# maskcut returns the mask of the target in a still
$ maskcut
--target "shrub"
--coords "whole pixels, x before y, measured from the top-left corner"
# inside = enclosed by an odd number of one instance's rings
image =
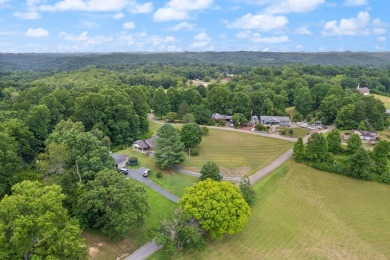
[[[281,135],[286,135],[287,133],[288,132],[284,129],[283,128],[280,132]]]
[[[269,128],[269,126],[266,126],[262,124],[256,124],[255,127],[256,130],[259,131],[267,131]]]
[[[199,150],[196,148],[191,148],[190,151],[190,155],[193,156],[198,156],[199,154]]]
[[[158,172],[156,176],[158,177],[156,178],[162,178],[163,176],[162,172]]]
[[[206,126],[202,126],[202,132],[203,136],[204,136],[208,135],[209,131],[209,128]]]
[[[289,131],[288,131],[290,136],[292,136],[294,134],[294,130],[291,128],[290,127]]]

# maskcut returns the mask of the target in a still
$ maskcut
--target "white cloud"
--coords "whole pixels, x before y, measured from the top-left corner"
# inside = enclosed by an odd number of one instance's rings
[[[49,35],[49,32],[46,30],[42,28],[30,28],[26,31],[25,36],[32,37],[37,37],[37,38],[41,37],[45,37]]]
[[[266,37],[262,37],[261,34],[257,33],[253,33],[249,31],[244,31],[236,34],[236,37],[242,39],[247,39],[252,42],[255,43],[263,43],[270,44],[286,42],[290,41],[289,37],[287,36],[278,36]]]
[[[263,14],[253,15],[249,13],[237,19],[233,22],[228,25],[229,28],[246,29],[252,29],[260,31],[268,31],[281,28],[285,26],[288,22],[288,19],[284,16],[276,16],[268,14]]]
[[[84,32],[78,35],[71,34],[64,32],[62,32],[58,35],[62,38],[67,41],[76,42],[78,42],[87,46],[102,45],[113,41],[113,38],[111,37],[104,36],[100,35],[94,36],[89,36],[88,32],[84,30]]]
[[[382,42],[387,40],[387,38],[382,36],[383,37],[378,37],[377,39],[378,41],[382,41]]]
[[[172,36],[168,36],[162,37],[157,35],[153,35],[149,36],[145,31],[140,33],[121,33],[115,40],[115,44],[119,46],[131,47],[133,51],[134,50],[143,51],[147,50],[150,51],[176,51],[181,50],[173,44],[176,42],[176,38]]]
[[[5,3],[9,1],[10,0],[0,0],[0,7],[4,5]]]
[[[368,5],[368,1],[366,0],[346,0],[344,4],[348,6],[361,6]]]
[[[126,22],[123,24],[123,28],[129,30],[134,29],[136,27],[134,23],[135,22]]]
[[[160,22],[164,21],[177,20],[184,20],[189,18],[189,12],[194,11],[201,10],[209,8],[213,4],[213,0],[172,0],[165,4],[165,7],[160,8],[155,12],[153,16],[154,20]]]
[[[304,27],[297,28],[295,31],[296,34],[303,35],[312,35],[312,33],[308,28],[307,26],[302,26]]]
[[[191,45],[192,48],[204,48],[208,46],[212,39],[205,32],[201,32],[193,37],[194,41]]]
[[[136,1],[130,0],[109,0],[111,1],[103,0],[63,0],[51,5],[43,5],[39,6],[39,10],[44,11],[53,11],[51,12],[60,11],[84,11],[101,12],[118,11],[123,9],[128,8],[129,12],[134,13],[147,13],[152,11],[152,4],[151,2],[140,4]]]
[[[30,20],[38,19],[41,18],[40,14],[34,11],[27,11],[25,12],[15,12],[13,15],[21,19]]]
[[[155,12],[153,16],[154,20],[160,22],[164,21],[179,20],[184,20],[188,18],[189,17],[187,11],[180,10],[176,10],[172,8],[160,8]]]
[[[112,19],[118,20],[124,18],[125,15],[121,12],[119,13],[117,13],[112,16]]]
[[[130,1],[129,4],[128,11],[133,14],[149,13],[152,12],[153,8],[153,4],[150,2],[145,3],[141,4],[140,4],[135,1]]]
[[[370,16],[368,12],[359,12],[356,18],[342,19],[338,22],[335,20],[327,22],[324,27],[322,34],[326,36],[341,35],[366,35],[370,33],[368,27],[370,20]]]
[[[269,13],[275,14],[280,13],[293,13],[293,12],[297,13],[310,12],[318,8],[321,4],[325,3],[325,0],[284,0],[280,1],[272,1],[272,4],[266,8],[266,12]]]
[[[187,22],[183,22],[181,23],[180,23],[172,27],[171,26],[171,30],[176,31],[185,30],[189,31],[193,30],[196,26],[195,24],[191,24]]]

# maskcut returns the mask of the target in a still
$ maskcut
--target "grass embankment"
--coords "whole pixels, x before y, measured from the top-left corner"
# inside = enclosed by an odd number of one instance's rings
[[[390,196],[390,185],[386,185],[372,182],[363,181],[315,170],[302,164],[290,161],[284,165],[285,174],[282,167],[254,186],[256,193],[256,203],[252,208],[252,214],[243,231],[235,235],[227,236],[221,241],[211,241],[205,251],[200,253],[192,251],[175,256],[174,259],[390,259],[390,242],[390,204],[388,200]],[[150,259],[165,259],[163,253],[159,252]]]
[[[300,113],[295,109],[294,105],[293,107],[287,107],[286,109],[286,113],[290,116],[290,120],[293,121],[293,117],[298,114]]]
[[[386,96],[384,96],[373,94],[369,94],[380,100],[384,103],[385,107],[386,108],[390,108],[390,97]]]
[[[252,174],[270,163],[290,148],[294,144],[291,142],[244,133],[227,131],[216,129],[210,129],[209,134],[203,137],[201,144],[198,146],[199,152],[198,156],[187,157],[185,161],[180,165],[187,169],[199,172],[202,166],[208,161],[215,161],[225,176],[243,176],[247,174]]]
[[[147,234],[147,231],[152,228],[158,226],[161,217],[170,215],[177,206],[176,204],[163,197],[149,188],[150,187],[143,186],[147,193],[149,205],[151,209],[151,214],[146,217],[144,225],[130,234],[127,238],[120,240],[116,240],[112,241],[94,232],[83,232],[83,236],[85,237],[87,245],[89,248],[89,259],[99,260],[114,259],[118,257],[130,254],[150,240]],[[130,179],[126,181],[130,181],[137,185],[141,185],[134,180]]]

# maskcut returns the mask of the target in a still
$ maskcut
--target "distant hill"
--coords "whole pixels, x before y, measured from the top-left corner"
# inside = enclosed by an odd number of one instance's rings
[[[80,53],[58,54],[20,54],[0,53],[0,71],[3,72],[19,70],[43,71],[60,70],[75,70],[83,68],[89,65],[103,66],[118,65],[132,65],[147,64],[152,62],[166,64],[180,64],[184,65],[199,64],[235,64],[251,66],[274,65],[297,63],[316,65],[354,66],[371,67],[390,67],[390,52],[335,52],[305,53],[294,52],[290,53],[282,52],[251,52],[241,51],[239,52],[191,52],[169,53]]]

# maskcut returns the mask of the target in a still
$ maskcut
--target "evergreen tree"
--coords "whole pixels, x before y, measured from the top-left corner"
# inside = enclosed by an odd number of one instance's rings
[[[200,180],[205,180],[209,178],[215,181],[221,181],[222,179],[222,175],[220,174],[220,170],[216,163],[210,161],[203,165],[203,166],[200,173],[201,173]]]
[[[297,162],[301,162],[304,159],[305,155],[305,148],[302,137],[298,137],[298,139],[296,143],[294,144],[293,151],[293,155],[295,159]]]
[[[164,124],[157,132],[158,137],[155,139],[156,147],[155,152],[155,156],[157,163],[162,169],[171,168],[175,165],[180,163],[184,161],[185,157],[183,151],[184,146],[180,139],[180,136],[176,129],[170,124]]]

